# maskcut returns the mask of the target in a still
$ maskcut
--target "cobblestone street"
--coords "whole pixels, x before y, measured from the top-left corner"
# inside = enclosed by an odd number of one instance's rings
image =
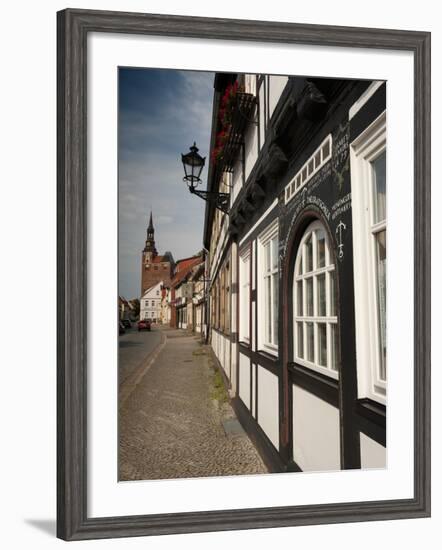
[[[182,330],[164,328],[156,330],[161,333],[161,343],[131,375],[120,382],[119,439],[119,477],[120,481],[267,473],[266,468],[253,445],[238,423],[223,388],[220,375],[214,367],[209,348],[200,344],[199,338]]]

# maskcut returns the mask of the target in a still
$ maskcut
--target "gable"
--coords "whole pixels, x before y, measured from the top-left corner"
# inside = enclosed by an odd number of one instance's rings
[[[156,298],[161,297],[161,286],[163,285],[163,281],[160,281],[145,291],[141,298],[141,299],[145,299]],[[159,294],[157,296],[157,292],[158,290]]]

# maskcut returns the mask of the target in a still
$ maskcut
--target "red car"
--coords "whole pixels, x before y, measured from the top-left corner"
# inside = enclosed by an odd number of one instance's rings
[[[151,322],[145,319],[141,319],[143,320],[138,321],[138,331],[145,330],[151,331]]]

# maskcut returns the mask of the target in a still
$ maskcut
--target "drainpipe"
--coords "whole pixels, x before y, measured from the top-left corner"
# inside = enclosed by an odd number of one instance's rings
[[[205,328],[204,341],[205,345],[207,345],[209,340],[209,334],[210,330],[209,323],[210,315],[209,317],[210,305],[210,293],[206,289],[207,280],[206,275],[207,267],[207,263],[209,255],[209,251],[203,246],[204,256],[204,261],[205,265],[203,283],[204,284],[203,289],[205,301],[204,308],[204,324]]]

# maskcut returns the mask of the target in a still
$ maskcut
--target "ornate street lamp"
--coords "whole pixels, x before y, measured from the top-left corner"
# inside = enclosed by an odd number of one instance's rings
[[[186,154],[181,154],[185,175],[183,179],[187,184],[190,192],[211,203],[217,208],[227,214],[229,213],[229,194],[211,191],[198,190],[197,186],[202,183],[200,176],[205,164],[205,156],[204,158],[200,156],[195,142],[190,148],[190,152]]]
[[[201,157],[198,152],[199,149],[196,147],[196,143],[194,142],[193,146],[190,147],[190,152],[186,154],[182,154],[182,162],[184,167],[185,175],[184,180],[189,185],[189,189],[194,188],[201,183],[200,175],[202,171],[205,164],[205,158]]]

